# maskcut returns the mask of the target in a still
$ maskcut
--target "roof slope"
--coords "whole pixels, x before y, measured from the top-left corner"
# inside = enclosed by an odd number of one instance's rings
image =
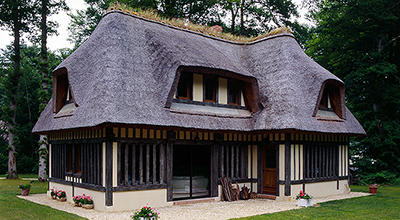
[[[322,83],[328,79],[340,80],[313,61],[304,53],[291,34],[283,34],[270,37],[248,44],[234,43],[140,18],[120,12],[110,12],[101,21],[88,40],[56,68],[67,68],[72,91],[78,107],[70,117],[53,118],[52,98],[33,129],[34,133],[45,133],[49,131],[91,127],[106,123],[114,123],[167,126],[214,130],[234,130],[241,131],[283,129],[293,129],[317,132],[364,134],[364,130],[350,112],[346,110],[346,120],[342,122],[320,121],[312,117]],[[174,112],[165,107],[179,66],[196,66],[221,69],[257,79],[261,104],[264,108],[249,118],[222,117],[193,114],[183,114]]]

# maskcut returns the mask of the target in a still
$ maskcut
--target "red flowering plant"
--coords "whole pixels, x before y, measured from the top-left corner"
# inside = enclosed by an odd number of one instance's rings
[[[58,198],[65,198],[66,196],[66,192],[62,190],[58,190],[56,194]]]
[[[73,197],[73,200],[75,204],[77,204],[81,203],[82,197],[81,195],[77,195]]]
[[[57,191],[53,188],[51,188],[50,191],[51,197],[57,196]]]
[[[93,198],[92,200],[91,196],[86,196],[84,193],[82,197],[81,195],[80,203],[81,201],[81,204],[93,204]]]
[[[143,206],[140,210],[134,213],[130,217],[135,220],[139,220],[141,218],[158,219],[158,215],[161,214],[155,209],[147,206]]]
[[[306,200],[312,199],[312,196],[308,194],[307,193],[302,191],[301,189],[299,193],[296,197],[296,200],[301,199],[308,199]]]

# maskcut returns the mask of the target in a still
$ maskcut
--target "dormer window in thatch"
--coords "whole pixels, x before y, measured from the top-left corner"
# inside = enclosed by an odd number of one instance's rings
[[[194,66],[180,66],[177,71],[173,86],[169,94],[165,107],[180,113],[197,114],[196,112],[202,112],[198,114],[206,114],[226,116],[250,117],[251,113],[259,111],[258,88],[257,81],[253,77],[240,74],[225,70]]]
[[[320,96],[319,103],[316,115],[318,118],[327,119],[331,118],[334,119],[345,119],[344,110],[344,85],[336,81],[331,80],[324,83],[322,87]]]
[[[60,68],[62,69],[56,70],[53,74],[53,112],[55,117],[60,117],[72,115],[73,111],[76,109],[77,105],[74,99],[72,90],[70,85],[67,70],[64,68]]]

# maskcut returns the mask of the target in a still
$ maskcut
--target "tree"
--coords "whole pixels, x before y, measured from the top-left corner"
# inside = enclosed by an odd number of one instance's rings
[[[17,147],[16,152],[17,170],[21,173],[37,173],[38,169],[38,157],[37,150],[39,137],[31,133],[32,129],[39,116],[41,83],[42,79],[40,66],[41,60],[40,54],[42,50],[36,46],[28,46],[22,43],[21,48],[21,57],[20,70],[21,76],[19,80],[17,103],[18,108],[16,113],[15,134],[14,142]],[[7,45],[7,48],[1,51],[0,56],[0,121],[4,121],[7,116],[7,112],[9,108],[9,100],[5,93],[7,85],[9,82],[8,75],[13,72],[13,48]],[[56,68],[63,58],[58,51],[55,53],[48,51],[48,70]],[[0,140],[0,163],[4,162],[2,159],[4,153],[8,152],[7,148],[4,144],[3,140]],[[8,164],[0,164],[0,173],[7,173],[1,168]],[[49,90],[52,91],[52,82],[50,78],[49,86]],[[1,139],[5,140],[8,138],[0,133]],[[8,130],[0,125],[1,131]]]
[[[0,0],[0,25],[6,28],[12,30],[14,38],[13,49],[14,49],[13,64],[13,71],[8,73],[7,77],[6,91],[5,93],[9,100],[9,103],[6,120],[8,132],[9,158],[7,178],[18,178],[18,174],[16,168],[16,157],[15,159],[16,146],[14,140],[15,139],[17,103],[20,73],[20,62],[21,58],[20,53],[20,42],[21,32],[28,31],[28,26],[32,20],[33,8],[31,2],[19,0]]]
[[[44,109],[48,102],[51,96],[51,90],[49,90],[49,85],[50,79],[49,75],[47,45],[47,35],[53,33],[57,33],[55,28],[59,25],[54,22],[48,22],[47,17],[53,14],[58,13],[59,10],[69,10],[64,0],[55,1],[49,0],[41,0],[39,3],[40,12],[36,13],[39,15],[40,13],[40,28],[41,32],[40,39],[41,50],[40,55],[41,59],[40,66],[42,79],[41,82],[41,90],[39,94],[40,106],[40,112]],[[39,155],[39,162],[38,181],[46,181],[47,179],[46,165],[47,153],[47,136],[41,135],[40,137],[38,153]]]
[[[400,176],[400,127],[400,78],[399,74],[400,56],[400,2],[396,0],[327,0],[318,3],[312,10],[312,17],[316,22],[317,26],[313,31],[313,38],[309,43],[307,53],[323,66],[345,81],[346,85],[347,105],[361,123],[366,131],[367,135],[354,140],[351,145],[352,151],[356,153],[355,163],[362,173],[367,179],[370,172],[389,172]]]

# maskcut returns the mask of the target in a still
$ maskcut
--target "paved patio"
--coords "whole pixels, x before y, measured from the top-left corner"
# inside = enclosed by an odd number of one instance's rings
[[[264,199],[253,199],[251,200],[243,200],[232,202],[209,202],[183,205],[179,205],[157,208],[160,213],[160,219],[186,220],[215,219],[226,219],[244,217],[295,209],[299,208],[295,200],[293,201],[270,200]],[[107,213],[94,210],[89,210],[74,206],[71,202],[60,202],[53,200],[45,194],[34,194],[36,195],[22,196],[17,197],[24,199],[40,204],[71,213],[90,219],[130,219],[130,215],[136,210],[129,211]],[[351,192],[350,193],[336,196],[320,197],[314,197],[314,204],[328,201],[352,198],[370,195],[369,193]]]

